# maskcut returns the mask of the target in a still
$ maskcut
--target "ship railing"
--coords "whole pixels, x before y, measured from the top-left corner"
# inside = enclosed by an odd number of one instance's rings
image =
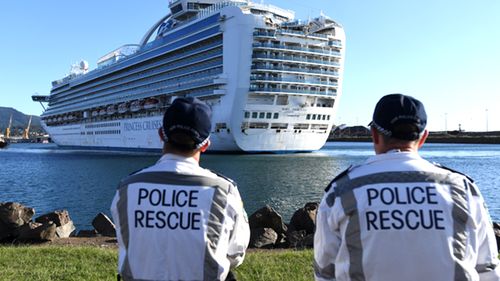
[[[108,94],[104,93],[99,96],[90,98],[92,100],[84,99],[78,99],[73,101],[69,103],[59,104],[55,106],[50,108],[51,112],[58,109],[61,111],[61,109],[65,109],[76,106],[81,105],[84,107],[87,105],[91,107],[99,106],[103,104],[107,104],[114,103],[114,100],[118,98],[119,99],[125,96],[127,96],[127,92],[130,92],[130,86],[129,89],[124,89],[112,92]],[[180,80],[173,78],[152,84],[145,83],[134,85],[133,89],[134,88],[138,88],[147,85],[154,86],[153,91],[160,89],[169,84],[174,85],[179,85],[183,82],[186,82],[195,80],[199,80],[200,78],[204,78],[208,75],[216,76],[220,74],[221,70],[215,71],[215,70],[203,74],[203,76],[195,77],[187,77],[184,79]],[[175,81],[175,83],[171,82]]]
[[[311,37],[316,37],[326,39],[328,38],[328,35],[324,34],[314,33],[309,33],[301,31],[292,30],[288,29],[282,29],[278,30],[278,33],[288,34],[301,35]]]
[[[126,57],[127,57],[137,52],[140,48],[140,46],[136,44],[126,44],[116,49],[101,57],[97,62],[98,66],[111,60],[114,62]]]
[[[80,102],[73,106],[65,106],[61,109],[53,108],[49,109],[51,115],[69,111],[83,110],[85,109],[92,108],[129,101],[137,99],[147,98],[155,95],[159,92],[166,94],[170,94],[195,88],[203,87],[222,83],[215,83],[214,80],[220,73],[217,74],[210,77],[206,77],[197,81],[186,83],[156,87],[145,91],[133,93],[126,93],[131,91],[126,90],[119,93],[115,93],[110,97],[100,97],[92,101]]]
[[[275,56],[275,55],[256,54],[253,54],[252,57],[253,58],[273,59],[280,60],[296,61],[312,63],[321,64],[329,66],[340,66],[340,63],[322,60],[313,59],[309,59],[298,57],[282,55]]]
[[[218,50],[213,52],[208,56],[203,58],[199,57],[196,57],[172,64],[168,64],[160,67],[156,66],[157,68],[155,73],[158,74],[169,71],[174,71],[179,68],[187,66],[196,62],[206,61],[209,60],[214,59],[222,55],[222,51]],[[65,95],[58,96],[57,100],[62,101],[75,98],[75,96],[70,96],[71,93],[65,93]],[[93,87],[94,92],[95,91],[116,86],[116,83],[110,84],[112,85],[106,84],[97,87]],[[193,70],[191,67],[190,69],[182,71],[175,72],[175,75],[179,75],[184,74]],[[139,80],[144,78],[144,76],[139,76],[134,79],[127,78],[127,82],[131,82],[135,80]],[[133,73],[138,73],[135,71],[127,74],[126,76],[130,75]],[[119,78],[122,79],[117,81],[119,82],[126,78]],[[79,96],[85,95],[84,93]],[[116,76],[112,78],[117,78]],[[83,89],[79,89],[80,91]]]
[[[185,69],[180,72],[173,75],[168,76],[163,79],[158,81],[154,83],[148,82],[138,83],[134,85],[128,86],[120,86],[123,88],[136,88],[144,86],[150,86],[166,84],[176,84],[181,83],[187,81],[192,81],[197,78],[205,77],[208,75],[219,74],[221,71],[214,69],[210,70],[206,73],[197,77],[189,76],[191,77],[184,77],[179,79],[177,76],[193,72],[193,68],[188,68],[190,69]],[[108,95],[120,95],[124,91],[112,85],[107,88],[111,88],[114,90],[101,91],[98,96],[94,96],[93,99],[101,98]],[[67,98],[67,97],[59,101],[51,108],[59,108],[64,107],[68,105],[68,103],[63,103],[69,99],[73,104],[81,102],[75,99],[76,97]],[[205,69],[213,66],[217,66],[221,65],[220,62],[216,62],[205,65]],[[77,96],[80,97],[87,95],[88,93]],[[139,80],[138,78],[134,80]]]
[[[265,77],[250,77],[251,82],[252,81],[265,81],[280,82],[301,83],[307,84],[312,85],[310,84],[318,85],[322,85],[326,86],[337,87],[339,83],[333,82],[315,81],[299,79],[285,78]]]
[[[258,37],[256,36],[265,37],[272,37],[272,38],[276,37],[276,32],[269,32],[259,31],[255,31],[254,33],[253,31],[253,36]]]
[[[204,52],[208,50],[216,47],[221,46],[222,42],[214,42],[199,48],[188,51],[169,57],[168,61],[171,61],[187,57],[193,54]],[[124,77],[138,73],[142,71],[158,67],[163,64],[169,63],[164,61],[160,61],[152,64],[146,67],[138,68],[134,68],[134,70],[129,70],[117,76],[111,78],[105,79],[100,79],[100,83],[108,82],[106,81]],[[62,97],[67,96],[72,92],[67,92],[63,93],[59,93],[53,94],[53,97],[58,96]],[[85,88],[79,88],[79,92],[80,91]],[[86,87],[95,87],[95,85]]]
[[[280,92],[285,94],[288,93],[305,94],[329,96],[336,96],[337,93],[334,91],[317,91],[301,89],[282,89],[278,88],[260,87],[250,87],[249,91],[256,92],[269,92],[276,93]]]
[[[200,10],[196,16],[196,19],[203,18],[216,12],[227,6],[235,6],[239,7],[243,6],[247,6],[249,4],[245,1],[227,1],[216,3],[206,8]]]
[[[268,11],[270,12],[278,15],[285,18],[288,21],[295,16],[295,12],[290,10],[284,9],[273,5],[260,3],[252,2],[250,2],[251,6],[258,9]]]
[[[329,44],[329,46],[343,47],[342,46],[342,44],[340,40],[336,39],[337,40],[330,40],[328,44]]]
[[[291,72],[310,73],[321,74],[334,76],[338,77],[339,76],[339,72],[333,71],[321,70],[307,69],[288,67],[271,66],[261,65],[255,65],[251,67],[251,68],[255,70],[270,70],[287,71]]]
[[[171,77],[167,79],[162,80],[153,84],[149,82],[145,82],[141,84],[134,85],[133,88],[136,88],[148,85],[151,86],[156,86],[155,89],[166,88],[162,85],[173,85],[172,88],[176,85],[180,85],[184,82],[190,82],[194,80],[200,80],[200,78],[206,79],[207,75],[215,76],[220,74],[220,70],[218,71],[214,70],[203,74],[203,76],[195,77],[187,77],[183,79],[178,79],[175,77]],[[86,102],[82,103],[81,99],[76,100],[72,100],[71,104],[81,105],[85,104],[96,106],[101,106],[102,104],[106,104],[113,103],[114,99],[113,98],[121,97],[126,94],[127,90],[118,90],[117,92],[115,88],[115,91],[111,93],[102,92],[100,96],[91,97],[92,101],[86,100]],[[50,107],[51,111],[63,108],[66,109],[70,104],[66,103],[64,104],[60,104]],[[191,70],[184,70],[185,74],[193,71]],[[171,82],[175,81],[175,83]]]
[[[326,50],[316,49],[304,47],[289,46],[281,44],[260,43],[254,43],[252,46],[255,48],[261,48],[259,47],[266,48],[282,49],[287,50],[294,50],[306,52],[317,53],[323,54],[340,56],[341,55],[340,51],[334,50]]]

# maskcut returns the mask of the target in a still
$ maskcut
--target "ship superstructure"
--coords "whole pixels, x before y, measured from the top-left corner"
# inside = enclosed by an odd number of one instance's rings
[[[196,0],[177,0],[169,3],[171,13],[160,20],[147,32],[140,44],[123,46],[102,57],[96,69],[89,71],[86,61],[75,65],[67,77],[53,82],[50,96],[32,96],[35,101],[48,102],[48,107],[42,115],[42,124],[57,145],[112,149],[159,149],[162,145],[157,135],[164,111],[177,96],[195,96],[208,103],[213,111],[212,151],[281,152],[312,151],[321,148],[328,136],[341,92],[345,43],[345,36],[341,26],[324,15],[305,21],[295,20],[293,12],[272,6],[244,1]]]

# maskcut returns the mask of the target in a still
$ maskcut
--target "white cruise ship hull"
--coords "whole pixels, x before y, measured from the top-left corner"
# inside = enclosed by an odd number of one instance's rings
[[[50,127],[43,124],[44,129],[49,132],[53,142],[62,147],[89,149],[144,151],[161,151],[163,144],[158,135],[158,129],[162,123],[162,116],[140,118],[62,126]],[[320,149],[326,141],[328,135],[323,132],[313,131],[299,134],[291,130],[284,130],[278,133],[270,130],[254,131],[236,137],[227,130],[213,132],[210,137],[211,143],[209,151],[216,152],[249,152],[254,153],[267,152],[282,153],[315,151]]]

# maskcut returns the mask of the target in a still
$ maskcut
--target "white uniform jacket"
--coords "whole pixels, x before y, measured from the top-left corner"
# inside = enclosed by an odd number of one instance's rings
[[[118,270],[124,280],[224,280],[230,269],[242,264],[249,239],[250,233],[247,218],[238,189],[233,182],[200,167],[195,159],[166,153],[155,165],[140,171],[122,180],[112,203],[111,210],[116,227],[119,249]]]
[[[490,217],[482,197],[474,183],[466,176],[442,167],[437,166],[421,158],[418,153],[391,151],[370,158],[362,165],[351,168],[337,176],[328,187],[319,207],[314,242],[315,274],[316,280],[352,280],[397,281],[425,280],[434,281],[470,280],[500,280],[500,269],[496,244]]]

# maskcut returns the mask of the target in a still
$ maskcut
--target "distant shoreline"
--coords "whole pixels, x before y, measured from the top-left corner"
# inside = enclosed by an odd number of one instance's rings
[[[500,136],[434,136],[430,135],[425,143],[452,143],[475,144],[500,144]],[[331,137],[327,140],[330,142],[371,142],[371,137],[365,136],[353,136],[351,137]]]

